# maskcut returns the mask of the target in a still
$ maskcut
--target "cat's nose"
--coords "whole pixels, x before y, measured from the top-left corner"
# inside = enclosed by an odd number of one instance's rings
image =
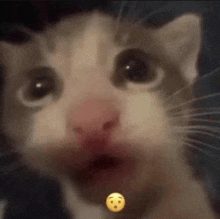
[[[75,133],[80,134],[78,135],[87,137],[96,135],[101,136],[110,134],[113,129],[117,126],[119,125],[119,112],[116,108],[115,104],[112,100],[108,100],[96,99],[94,100],[90,99],[92,100],[87,100],[74,108],[74,109],[71,113],[71,117],[70,119],[72,127]]]

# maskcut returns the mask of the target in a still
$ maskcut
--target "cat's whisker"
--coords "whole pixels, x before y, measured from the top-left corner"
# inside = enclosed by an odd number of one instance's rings
[[[122,14],[124,9],[127,2],[128,1],[122,1],[118,14],[118,16],[116,22],[116,35],[117,35],[119,28],[120,23],[122,18]]]
[[[202,141],[189,138],[184,138],[185,140],[184,139],[184,143],[186,139],[186,141],[189,141],[193,143],[200,144],[198,145],[203,145],[207,147],[215,150],[220,151],[220,148],[215,147],[209,144],[202,142]]]
[[[215,74],[219,71],[220,71],[220,67],[217,68],[209,73],[204,75],[200,77],[195,81],[189,84],[178,90],[171,95],[167,98],[166,97],[165,102],[167,102],[172,98],[179,94],[181,92],[182,92],[187,89],[191,87],[200,82],[206,78],[207,78],[214,75]]]
[[[189,118],[189,121],[197,121],[204,122],[213,123],[220,124],[220,121],[216,121],[205,119],[199,119]],[[129,125],[129,130],[131,130],[131,131],[135,128],[137,128],[142,125],[147,123],[147,121],[142,121],[137,124],[135,124]],[[175,120],[177,120],[178,122],[178,120],[183,118],[184,117],[193,117],[193,115],[187,115],[183,116],[179,116],[175,117],[171,116],[170,117],[172,121]],[[217,115],[220,114],[220,112],[216,112]],[[207,115],[210,115],[212,112],[210,112],[210,114],[208,113]],[[200,114],[196,114],[200,116],[202,115]]]
[[[171,119],[186,118],[194,117],[199,116],[214,115],[220,115],[220,111],[215,111],[217,112],[207,112],[195,114],[188,115],[174,116],[170,116]]]
[[[184,146],[185,146],[196,149],[197,150],[204,153],[205,154],[212,157],[220,158],[220,156],[210,153],[204,150],[189,143],[184,142]]]
[[[206,78],[207,78],[214,75],[215,74],[219,71],[220,71],[220,67],[218,67],[218,68],[212,71],[208,74],[206,74],[200,77],[195,81],[194,82],[189,84],[178,90],[171,95],[167,98],[165,100],[166,103],[172,99],[174,97],[175,97],[182,92],[183,92],[187,89],[188,89],[196,84],[200,82]]]
[[[189,113],[197,112],[198,111],[207,112],[213,110],[213,111],[218,110],[220,111],[220,107],[201,107],[197,108],[189,109],[181,110],[177,112],[172,113],[172,116],[178,115],[182,115],[182,113],[186,112],[186,113],[190,114]]]
[[[190,119],[190,121],[204,122],[215,124],[220,124],[220,120],[216,121],[211,119]]]
[[[205,131],[192,130],[194,131],[190,130],[185,130],[179,131],[181,130],[177,131],[179,130],[174,130],[175,133],[178,133],[183,134],[181,133],[188,134],[201,134],[215,138],[216,138],[220,139],[220,136],[215,135]]]
[[[186,130],[186,129],[190,130],[193,129],[206,130],[211,132],[218,133],[220,134],[220,128],[218,127],[212,127],[201,125],[194,125],[192,126],[175,126],[175,129]]]
[[[214,93],[216,94],[211,94],[196,98],[194,98],[190,100],[185,102],[173,107],[167,108],[166,111],[168,112],[172,110],[178,109],[178,108],[189,104],[194,103],[200,100],[208,99],[209,98],[216,97],[220,96],[220,93]]]

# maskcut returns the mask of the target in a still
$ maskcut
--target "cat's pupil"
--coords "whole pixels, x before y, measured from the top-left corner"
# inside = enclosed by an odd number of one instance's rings
[[[125,73],[125,77],[131,81],[138,82],[142,82],[146,81],[146,80],[148,76],[148,66],[142,61],[135,58],[131,58],[133,59],[128,60],[128,62],[125,66],[124,73]]]
[[[30,86],[28,93],[28,96],[29,98],[34,100],[42,98],[52,92],[54,88],[54,84],[52,79],[45,77],[42,77],[34,79]]]
[[[127,80],[136,83],[143,83],[150,82],[153,78],[153,76],[149,68],[149,61],[148,57],[146,53],[138,49],[131,49],[124,51],[118,55],[116,63],[116,70],[115,68],[116,73],[122,76]]]

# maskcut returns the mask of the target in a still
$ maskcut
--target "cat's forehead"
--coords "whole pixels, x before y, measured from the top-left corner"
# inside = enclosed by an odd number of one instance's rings
[[[72,16],[61,21],[55,25],[50,26],[36,39],[42,41],[46,41],[46,47],[49,52],[56,52],[57,49],[59,49],[61,42],[65,42],[67,44],[76,44],[80,42],[85,42],[88,38],[98,40],[105,40],[112,41],[114,22],[110,16],[102,14],[98,12],[94,12],[92,13],[87,13],[76,16]],[[62,46],[63,49],[63,45]]]
[[[82,61],[88,65],[96,65],[96,62],[106,62],[106,51],[113,51],[112,39],[113,33],[112,29],[113,25],[112,18],[96,12],[89,14],[85,14],[77,16],[72,16],[57,23],[57,24],[49,26],[44,32],[37,33],[26,30],[31,37],[29,41],[18,45],[5,42],[1,42],[1,59],[7,67],[11,77],[39,66],[49,66],[53,68],[61,69],[65,72],[65,68],[69,68],[72,66],[78,67]],[[16,66],[16,69],[13,67]]]
[[[74,68],[81,69],[87,66],[88,68],[92,67],[102,66],[110,68],[115,56],[122,50],[129,47],[135,47],[144,48],[140,45],[145,45],[145,50],[150,49],[148,50],[154,51],[150,48],[153,43],[146,43],[147,38],[147,31],[136,26],[129,22],[118,22],[110,16],[97,12],[93,12],[70,17],[63,20],[54,25],[49,26],[43,32],[37,33],[29,32],[31,39],[30,41],[21,45],[6,45],[2,51],[6,62],[9,58],[13,57],[14,62],[8,63],[9,69],[12,65],[12,69],[9,70],[13,76],[13,66],[17,66],[16,72],[22,72],[27,69],[36,67],[40,65],[49,66],[56,69],[61,72],[71,72]],[[9,56],[8,58],[4,55],[6,54]]]
[[[161,28],[148,28],[131,21],[121,20],[115,19],[108,15],[96,11],[91,13],[80,14],[76,16],[72,16],[60,21],[56,24],[47,27],[43,32],[37,33],[26,30],[31,37],[29,41],[23,44],[16,45],[8,42],[1,42],[0,54],[2,63],[6,66],[11,78],[15,76],[19,77],[25,73],[41,66],[46,66],[54,69],[57,73],[62,75],[67,73],[75,76],[79,72],[91,72],[91,66],[95,72],[106,72],[111,71],[118,54],[123,50],[131,48],[140,49],[146,53],[151,60],[156,63],[166,67],[175,66],[180,68],[180,65],[187,66],[183,64],[185,60],[192,60],[194,64],[194,59],[187,59],[189,51],[198,47],[200,41],[199,20],[195,15],[186,15],[177,19]],[[185,48],[191,43],[196,47],[190,46],[188,51],[179,48]]]
[[[56,69],[63,74],[71,73],[71,72],[79,70],[86,70],[86,68],[96,68],[109,66],[109,60],[112,60],[116,53],[117,53],[118,47],[115,46],[114,37],[113,24],[113,20],[108,16],[102,15],[98,13],[93,13],[91,14],[87,14],[70,18],[62,21],[55,26],[47,29],[45,32],[37,37],[37,41],[41,44],[42,53],[45,58],[46,55],[46,64]]]

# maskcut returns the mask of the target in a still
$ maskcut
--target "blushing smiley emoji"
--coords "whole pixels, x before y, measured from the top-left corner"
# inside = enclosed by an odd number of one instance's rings
[[[106,200],[106,205],[109,210],[113,212],[118,212],[122,210],[124,208],[125,204],[125,200],[123,196],[119,193],[113,193],[109,195]]]

